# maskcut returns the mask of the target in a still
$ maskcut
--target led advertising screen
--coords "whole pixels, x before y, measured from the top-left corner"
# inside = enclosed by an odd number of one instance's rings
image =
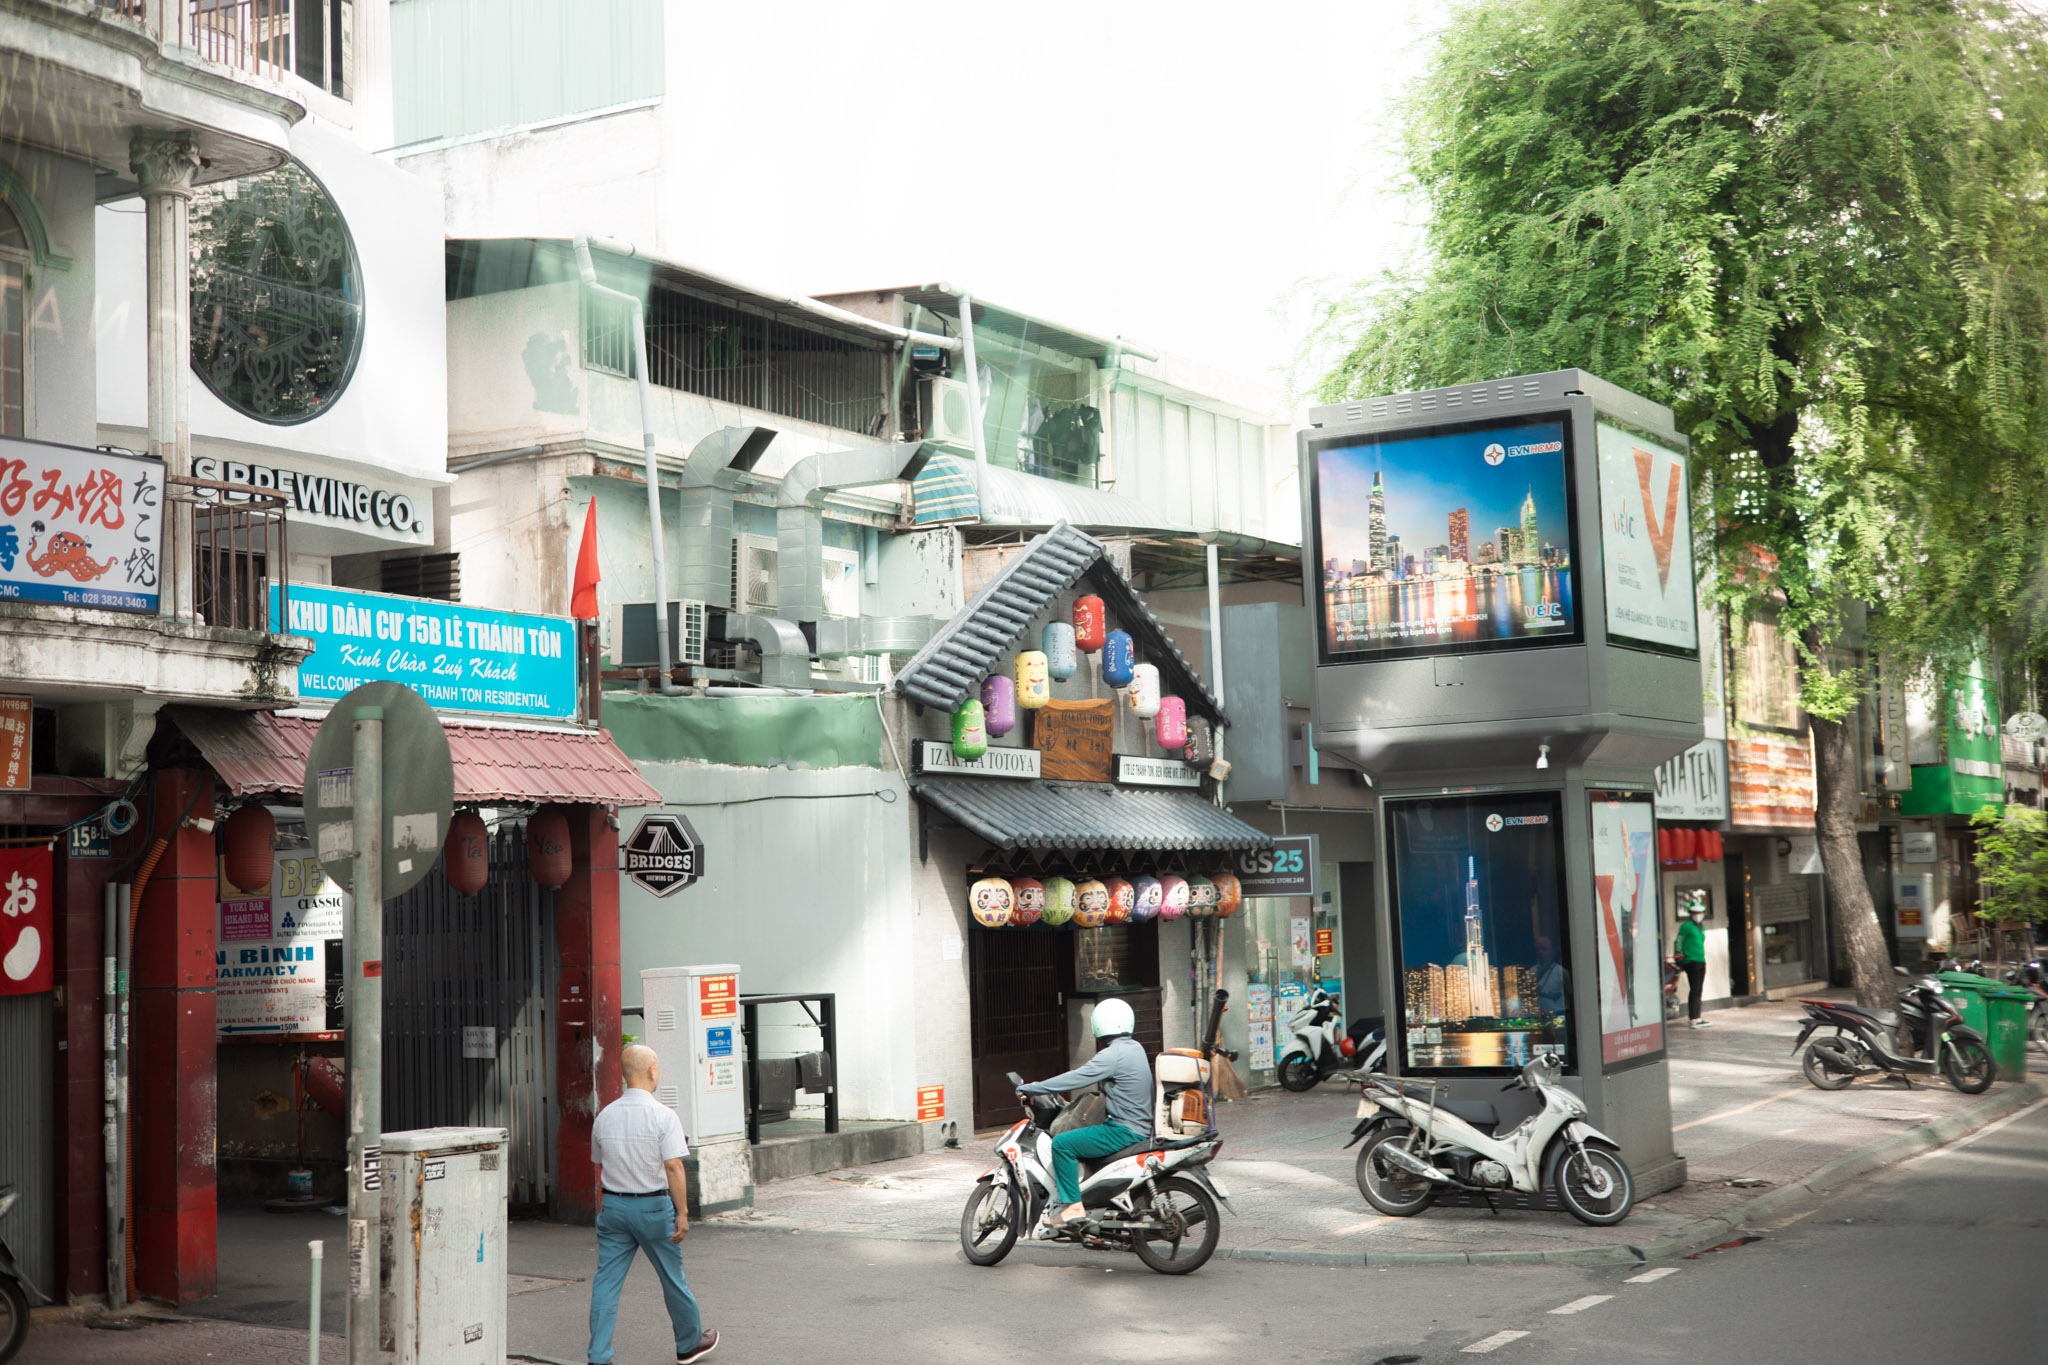
[[[1598,937],[1597,950],[1603,1064],[1651,1059],[1664,1051],[1663,1010],[1654,805],[1651,794],[1590,792]]]
[[[1313,469],[1314,522],[1321,576],[1321,656],[1326,663],[1442,651],[1465,651],[1581,638],[1575,598],[1568,422],[1561,416],[1369,438],[1316,450]]]
[[[1425,1074],[1520,1067],[1539,1054],[1570,1056],[1571,985],[1564,916],[1561,796],[1541,792],[1386,801],[1399,981],[1396,994],[1403,1072]]]
[[[1698,641],[1687,461],[1682,455],[1646,437],[1604,421],[1597,428],[1603,570],[1608,635],[1688,654],[1697,653]]]

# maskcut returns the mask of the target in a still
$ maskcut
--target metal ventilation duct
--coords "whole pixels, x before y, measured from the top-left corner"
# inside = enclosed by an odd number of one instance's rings
[[[680,542],[677,595],[685,600],[701,600],[712,606],[728,609],[734,605],[731,599],[731,546],[734,491],[778,433],[763,426],[728,426],[702,439],[692,450],[682,471],[677,522]]]
[[[921,442],[879,442],[849,450],[823,452],[799,459],[784,475],[777,492],[778,580],[778,613],[789,621],[814,622],[822,618],[823,552],[822,509],[827,492],[914,478],[938,447]]]

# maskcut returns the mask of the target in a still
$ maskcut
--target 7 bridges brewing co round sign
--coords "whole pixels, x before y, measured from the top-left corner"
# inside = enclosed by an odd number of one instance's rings
[[[699,880],[703,872],[704,844],[686,818],[674,812],[658,812],[644,816],[623,845],[624,870],[633,881],[660,898],[668,896]]]

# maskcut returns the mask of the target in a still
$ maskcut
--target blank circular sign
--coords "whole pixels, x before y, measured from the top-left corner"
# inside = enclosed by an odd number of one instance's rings
[[[351,889],[356,853],[354,819],[361,784],[356,780],[354,748],[356,714],[362,706],[383,708],[382,896],[387,900],[408,891],[433,868],[442,850],[452,815],[453,777],[449,746],[437,715],[415,691],[399,682],[365,682],[338,701],[320,728],[306,762],[303,801],[308,829],[324,871],[344,889]]]

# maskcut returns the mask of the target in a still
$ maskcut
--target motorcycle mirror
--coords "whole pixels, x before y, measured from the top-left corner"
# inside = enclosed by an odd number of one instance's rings
[[[1906,969],[1902,966],[1895,965],[1893,969],[1896,976],[1903,977],[1908,975]]]

